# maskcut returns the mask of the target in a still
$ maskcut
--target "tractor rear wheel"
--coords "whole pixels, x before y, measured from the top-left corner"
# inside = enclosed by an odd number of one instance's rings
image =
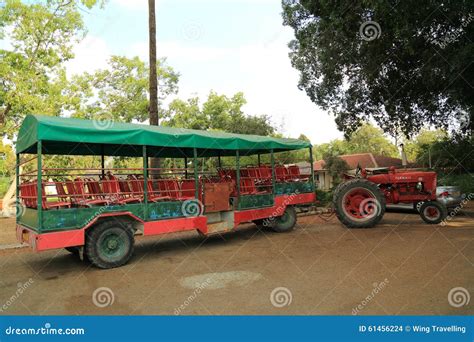
[[[338,189],[335,193],[333,199],[334,208],[339,221],[349,228],[370,228],[376,225],[382,218],[385,212],[385,198],[382,192],[375,183],[365,179],[359,178],[345,182],[343,186],[338,187]]]
[[[121,266],[128,262],[133,253],[134,245],[134,237],[133,230],[119,220],[107,220],[91,228],[86,231],[86,236],[85,253],[92,264],[100,268],[107,269]]]
[[[446,207],[442,204],[438,202],[434,201],[429,201],[423,203],[420,207],[419,213],[424,222],[431,224],[438,224],[444,220],[447,216],[448,212]]]

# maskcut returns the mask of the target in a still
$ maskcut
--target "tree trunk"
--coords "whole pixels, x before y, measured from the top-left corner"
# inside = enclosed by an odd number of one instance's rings
[[[149,14],[149,85],[149,119],[150,125],[159,126],[158,105],[158,93],[157,70],[156,41],[156,25],[155,4],[155,0],[148,0]],[[150,168],[160,168],[160,160],[157,158],[151,158],[150,163]],[[158,171],[152,171],[151,174],[152,178],[156,178]]]

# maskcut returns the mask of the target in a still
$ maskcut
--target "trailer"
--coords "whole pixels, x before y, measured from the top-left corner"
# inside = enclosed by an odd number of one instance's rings
[[[20,129],[16,146],[17,239],[39,251],[65,248],[103,269],[122,266],[132,258],[136,235],[149,236],[195,230],[205,236],[233,231],[241,223],[254,222],[258,227],[285,233],[293,229],[297,220],[295,207],[311,205],[316,200],[313,174],[303,177],[297,167],[288,167],[275,163],[275,153],[307,149],[309,161],[312,167],[312,148],[309,142],[260,136],[111,122],[105,125],[99,121],[32,115],[27,115]],[[85,168],[47,168],[43,163],[45,156],[95,156],[100,162],[99,167],[89,166]],[[142,160],[139,168],[106,168],[105,157],[133,157]],[[172,159],[182,167],[150,168],[150,158]],[[203,172],[199,166],[211,159],[216,166],[214,172]],[[241,159],[247,156],[258,156],[256,165],[241,165]],[[33,170],[23,167],[24,172],[19,173],[20,166],[27,163],[36,165]],[[232,166],[222,164],[222,159],[234,161]],[[260,163],[264,155],[269,163]]]

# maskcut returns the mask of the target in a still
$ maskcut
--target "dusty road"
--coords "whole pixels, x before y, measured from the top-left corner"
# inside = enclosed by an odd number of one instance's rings
[[[328,221],[313,216],[299,217],[297,229],[289,234],[281,234],[259,231],[252,225],[245,226],[233,233],[205,239],[194,233],[167,236],[163,238],[138,238],[133,259],[124,267],[105,271],[94,268],[65,251],[53,251],[36,254],[25,248],[0,251],[0,314],[192,314],[211,315],[234,314],[362,314],[440,314],[457,315],[474,314],[474,208],[472,204],[463,214],[455,217],[445,226],[430,226],[423,223],[417,214],[409,213],[387,213],[380,225],[375,229],[351,230],[345,228],[334,218]],[[455,287],[462,287],[471,295],[470,303],[457,308],[449,303],[448,294]],[[463,299],[459,293],[453,300]]]

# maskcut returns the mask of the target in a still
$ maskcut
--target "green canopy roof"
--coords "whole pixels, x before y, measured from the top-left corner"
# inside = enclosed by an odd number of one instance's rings
[[[269,153],[272,149],[276,152],[295,150],[310,147],[310,142],[293,139],[285,139],[254,135],[232,134],[223,132],[195,130],[148,125],[88,120],[48,116],[28,115],[23,122],[18,135],[16,149],[17,153],[36,153],[37,141],[42,140],[43,154],[84,155],[134,156],[142,156],[142,146],[147,146],[148,155],[159,157],[192,157],[193,149],[197,147],[199,156],[233,156],[238,149],[241,155],[245,155]]]

